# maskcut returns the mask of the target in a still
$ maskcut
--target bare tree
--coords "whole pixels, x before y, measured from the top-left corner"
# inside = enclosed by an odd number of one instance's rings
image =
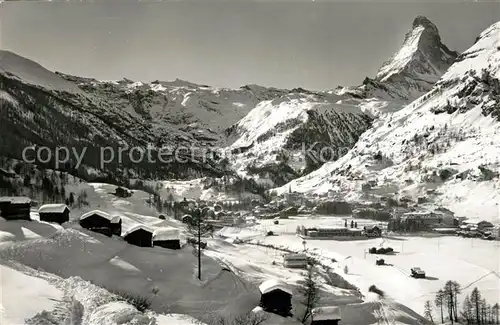
[[[441,322],[442,323],[444,323],[443,307],[444,303],[444,293],[442,289],[440,289],[436,294],[435,301],[434,301],[436,306],[440,308]]]
[[[451,284],[451,281],[447,281],[443,289],[444,296],[444,301],[445,301],[448,313],[448,316],[452,324],[454,320],[453,315],[453,305],[454,307],[453,300],[453,296]]]
[[[453,301],[454,317],[456,322],[458,322],[458,295],[459,295],[461,291],[461,287],[459,283],[455,281],[452,281],[451,284],[451,288],[453,296]]]
[[[302,302],[305,307],[304,313],[300,320],[303,324],[312,314],[312,311],[317,305],[320,299],[320,290],[316,274],[316,270],[314,265],[310,265],[308,268],[304,283],[299,289],[299,293],[303,296]]]
[[[447,281],[443,289],[444,295],[444,300],[446,303],[450,320],[452,323],[458,321],[458,313],[457,308],[458,306],[457,297],[460,292],[460,285],[455,281]]]
[[[475,315],[476,324],[480,325],[482,323],[481,320],[481,295],[477,287],[475,287],[472,291],[470,295],[471,304],[472,304]]]
[[[469,297],[470,296],[466,296],[463,303],[463,308],[461,313],[461,317],[468,323],[466,324],[470,324],[472,323],[474,318],[473,313],[473,306]]]
[[[499,320],[499,316],[500,308],[499,303],[495,303],[492,307],[493,318],[495,319],[495,324],[500,324]]]
[[[433,323],[434,323],[432,315],[432,306],[431,301],[427,300],[424,305],[424,317],[425,317],[431,321]]]

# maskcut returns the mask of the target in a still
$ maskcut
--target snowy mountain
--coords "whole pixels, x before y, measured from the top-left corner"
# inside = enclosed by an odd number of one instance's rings
[[[188,163],[133,163],[127,151],[122,165],[111,162],[106,168],[107,177],[172,178],[189,179],[206,176],[219,176],[233,173],[257,179],[271,186],[278,186],[322,166],[318,158],[322,149],[330,148],[325,160],[334,160],[340,157],[354,145],[361,134],[370,127],[373,116],[385,115],[400,110],[407,103],[430,89],[458,55],[442,44],[436,26],[424,17],[417,17],[399,52],[381,68],[375,79],[366,79],[361,87],[341,87],[325,92],[314,92],[299,88],[289,90],[247,85],[237,89],[217,88],[177,79],[173,81],[135,82],[128,79],[105,81],[51,72],[34,62],[7,51],[0,52],[0,100],[7,109],[1,112],[5,127],[0,130],[0,154],[7,152],[19,159],[22,149],[29,145],[87,148],[84,164],[100,170],[100,147],[138,147],[152,150],[155,158],[159,151],[167,148],[170,154],[181,147],[193,151],[185,153]],[[227,161],[221,161],[219,151],[232,153]]]
[[[344,154],[354,145],[361,134],[370,127],[372,118],[361,111],[357,104],[342,104],[339,96],[320,93],[305,94],[296,92],[271,100],[262,102],[228,131],[229,137],[235,140],[228,149],[231,154],[230,162],[240,174],[257,179],[271,186],[282,184],[297,177],[305,172],[314,170],[321,166],[326,159],[331,160],[337,159]]]
[[[288,91],[250,85],[235,89],[215,88],[183,81],[142,83],[125,79],[117,81],[101,81],[52,72],[32,61],[7,51],[0,51],[0,100],[4,109],[0,112],[3,127],[0,131],[0,154],[20,158],[24,147],[34,144],[51,148],[58,146],[75,147],[80,152],[87,146],[84,164],[100,170],[99,147],[136,147],[152,149],[153,155],[167,146],[170,153],[179,147],[194,148],[195,158],[190,160],[192,152],[186,153],[189,163],[175,164],[133,164],[125,151],[123,166],[135,169],[131,171],[110,162],[106,174],[167,178],[188,178],[206,175],[221,175],[222,171],[210,154],[211,150],[223,144],[225,139],[223,131],[243,117],[260,102],[280,96]]]
[[[352,150],[336,162],[324,164],[321,168],[278,189],[281,193],[290,190],[307,193],[325,193],[331,189],[349,200],[378,201],[385,197],[397,198],[410,197],[415,201],[426,202],[423,206],[437,204],[445,206],[460,216],[487,219],[499,222],[500,182],[499,178],[500,156],[500,125],[499,121],[500,93],[500,22],[486,29],[477,39],[474,45],[461,55],[430,91],[401,110],[375,121],[373,128],[364,133]]]
[[[437,27],[427,18],[423,16],[418,16],[413,20],[412,28],[406,35],[402,46],[391,59],[385,62],[379,70],[374,79],[366,78],[360,88],[362,92],[363,96],[391,99],[413,100],[430,90],[433,86],[452,64],[458,56],[457,52],[449,50],[442,42]]]

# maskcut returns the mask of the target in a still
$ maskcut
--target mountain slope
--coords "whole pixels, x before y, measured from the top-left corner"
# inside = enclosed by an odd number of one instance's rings
[[[449,50],[442,42],[437,27],[427,18],[423,16],[418,16],[413,20],[412,28],[406,35],[402,46],[396,54],[382,65],[374,79],[366,78],[361,88],[365,96],[371,96],[389,99],[397,99],[412,100],[429,91],[444,73],[451,65],[458,56],[457,52]]]
[[[374,127],[363,134],[352,150],[336,162],[326,164],[319,169],[278,189],[282,193],[290,189],[306,193],[323,193],[332,189],[350,200],[366,199],[372,201],[385,197],[411,196],[415,201],[420,196],[434,204],[441,204],[461,216],[488,219],[499,222],[500,182],[498,177],[500,164],[500,125],[499,121],[500,93],[499,81],[500,75],[500,22],[486,29],[478,38],[475,44],[459,57],[430,92],[408,105],[402,110],[375,122]]]
[[[125,79],[118,81],[98,81],[94,79],[77,77],[49,71],[32,61],[7,51],[0,51],[0,117],[3,125],[0,131],[0,154],[21,159],[23,149],[31,145],[46,146],[53,149],[57,146],[75,148],[79,153],[86,149],[83,163],[113,177],[130,177],[191,178],[205,175],[212,176],[222,175],[222,171],[211,154],[211,149],[224,142],[223,131],[242,117],[261,101],[270,99],[288,91],[249,85],[234,90],[208,87],[179,80],[146,84]],[[108,164],[104,171],[101,165],[101,151],[103,147],[128,148],[122,156],[121,165],[115,151],[115,160]],[[193,152],[179,152],[181,158],[186,158],[187,162],[162,163],[156,156],[160,150],[172,156],[179,147],[196,148]],[[134,163],[130,155],[133,147],[152,150],[153,161]],[[50,167],[54,167],[54,161],[49,161]]]
[[[321,166],[325,161],[338,159],[354,145],[361,134],[370,127],[372,118],[361,112],[358,106],[338,103],[340,96],[320,94],[291,93],[276,99],[262,102],[246,116],[231,128],[227,133],[229,137],[236,140],[228,149],[231,154],[230,162],[240,174],[256,178],[271,185],[283,184],[306,171],[311,171]]]

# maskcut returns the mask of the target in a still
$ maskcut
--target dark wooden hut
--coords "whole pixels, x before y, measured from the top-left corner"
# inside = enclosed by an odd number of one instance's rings
[[[31,199],[27,197],[2,197],[0,200],[0,216],[7,220],[31,220],[30,217]]]
[[[81,216],[79,222],[82,227],[86,229],[104,234],[111,237],[114,234],[121,234],[121,216],[113,216],[105,212],[98,210],[93,210]]]
[[[141,247],[153,247],[153,230],[145,225],[139,224],[134,226],[125,232],[123,237],[129,244]]]
[[[69,221],[70,209],[64,204],[47,204],[40,207],[38,211],[40,217],[40,221],[53,222],[61,224],[65,222]]]
[[[161,227],[163,228],[158,228],[154,230],[153,237],[153,246],[157,246],[170,249],[181,249],[180,238],[180,230],[176,228],[170,227]]]
[[[281,316],[285,317],[292,316],[292,305],[291,300],[292,296],[292,292],[284,282],[272,280],[269,280],[262,283],[259,287],[261,294],[260,306],[264,311],[274,313]]]

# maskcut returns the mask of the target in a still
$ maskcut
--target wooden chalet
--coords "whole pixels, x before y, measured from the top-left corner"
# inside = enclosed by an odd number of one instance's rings
[[[27,197],[0,197],[0,216],[7,220],[31,220],[30,215],[30,211],[32,200]]]
[[[170,249],[181,249],[180,238],[180,230],[176,228],[170,227],[162,227],[154,230],[152,238],[153,246],[157,246]]]
[[[120,216],[113,216],[105,212],[98,210],[94,210],[87,213],[83,214],[80,218],[79,222],[82,227],[86,229],[104,234],[111,237],[113,234],[118,235],[121,233],[121,228],[122,222]]]
[[[289,253],[291,254],[287,254],[283,255],[283,266],[289,268],[307,268],[308,264],[308,258],[306,254],[299,254]]]
[[[142,247],[153,247],[153,230],[150,228],[142,224],[137,224],[128,230],[124,233],[123,237],[127,243],[137,246]]]
[[[292,305],[291,300],[293,293],[289,287],[283,282],[274,280],[268,280],[259,285],[259,290],[261,294],[261,299],[259,305],[264,311],[274,313],[281,316],[285,317],[292,316]]]
[[[61,224],[65,222],[69,221],[70,209],[64,204],[47,204],[40,207],[38,211],[40,217],[40,221],[53,222]]]

